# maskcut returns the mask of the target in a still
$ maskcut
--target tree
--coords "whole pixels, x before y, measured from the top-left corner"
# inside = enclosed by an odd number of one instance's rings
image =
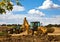
[[[0,0],[0,14],[6,13],[6,10],[11,11],[12,11],[13,7],[13,4],[11,3],[13,3],[12,0],[4,0]],[[13,0],[13,1],[17,1],[16,2],[17,5],[21,5],[21,2],[20,4],[19,0]]]

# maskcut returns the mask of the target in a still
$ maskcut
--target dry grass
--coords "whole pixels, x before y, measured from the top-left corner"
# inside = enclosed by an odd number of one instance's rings
[[[27,35],[24,35],[20,36],[16,36],[4,37],[5,36],[1,37],[0,38],[0,42],[57,42],[55,41],[60,42],[60,35],[56,36],[48,36],[46,35],[42,37],[38,36]]]
[[[54,32],[52,33],[48,33],[48,35],[60,35],[60,26],[59,28],[57,27],[51,27],[54,28]]]
[[[55,34],[57,34],[57,33],[60,34],[60,28],[57,28],[57,27],[56,28],[54,27],[55,31],[52,34],[54,33],[54,35],[51,35],[51,34],[50,35],[46,35],[41,37],[42,36],[22,35],[22,34],[25,34],[25,32],[24,33],[22,33],[21,35],[19,34],[19,35],[15,36],[16,34],[13,34],[14,36],[0,36],[0,42],[60,42],[60,35],[55,35]],[[22,35],[22,36],[21,36]]]

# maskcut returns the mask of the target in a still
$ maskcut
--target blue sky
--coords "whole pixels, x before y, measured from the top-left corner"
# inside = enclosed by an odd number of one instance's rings
[[[3,14],[3,15],[0,15],[0,24],[4,24],[5,23],[5,24],[22,24],[23,23],[23,20],[25,16],[30,24],[31,21],[39,21],[44,24],[43,25],[48,25],[48,24],[60,24],[60,19],[59,18],[60,18],[60,0],[22,0],[20,2],[22,4],[22,6],[18,6],[16,4],[14,4],[14,6],[13,6],[13,10],[9,12],[8,10],[7,13],[5,15]],[[15,3],[15,2],[14,2]],[[53,21],[52,21],[53,20]]]
[[[23,6],[26,10],[22,12],[18,11],[18,13],[22,14],[20,13],[24,14],[28,14],[26,13],[31,9],[35,9],[37,7],[42,6],[42,5],[45,0],[22,0],[20,1]],[[60,9],[41,9],[39,10],[45,13],[47,17],[53,15],[60,15],[60,11],[59,13]],[[54,3],[60,5],[60,0],[50,0]],[[17,15],[17,12],[13,12],[16,13]],[[48,4],[48,3],[47,2],[47,4]]]

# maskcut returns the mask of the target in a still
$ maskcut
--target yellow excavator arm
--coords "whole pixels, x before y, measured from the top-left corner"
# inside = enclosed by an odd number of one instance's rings
[[[47,32],[47,28],[42,26],[38,27],[39,28],[37,29],[42,31],[42,33],[46,33]]]

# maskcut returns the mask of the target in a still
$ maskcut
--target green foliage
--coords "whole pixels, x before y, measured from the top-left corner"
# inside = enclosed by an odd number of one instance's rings
[[[6,10],[11,11],[12,11],[13,7],[13,3],[12,5],[13,2],[10,0],[1,0],[0,3],[0,14],[6,13]],[[19,2],[19,0],[15,0],[17,5],[21,5]]]
[[[8,1],[6,8],[8,9],[6,10],[12,11],[13,7],[13,5],[9,2]]]
[[[45,26],[46,27],[60,27],[60,24],[47,24],[49,25]]]
[[[1,8],[0,7],[0,12],[1,14],[6,13],[5,9]]]
[[[0,36],[3,36],[5,33],[4,32],[0,32]]]

